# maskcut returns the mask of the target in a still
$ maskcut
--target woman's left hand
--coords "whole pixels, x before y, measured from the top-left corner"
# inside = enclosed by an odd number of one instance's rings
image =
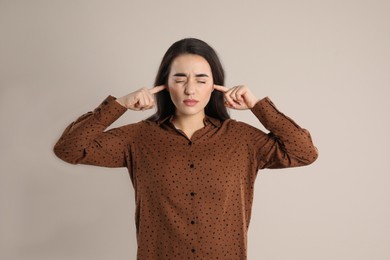
[[[231,88],[230,89],[224,86],[216,85],[214,85],[214,89],[223,92],[225,97],[225,106],[234,109],[241,110],[250,109],[254,107],[254,106],[259,100],[250,90],[247,86],[243,85],[239,85]]]

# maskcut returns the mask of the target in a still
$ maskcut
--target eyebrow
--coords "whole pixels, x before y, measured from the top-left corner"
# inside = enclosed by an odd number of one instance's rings
[[[188,76],[184,73],[177,73],[172,76],[181,77],[186,77]],[[194,75],[197,77],[210,77],[206,74],[203,73],[199,74]]]

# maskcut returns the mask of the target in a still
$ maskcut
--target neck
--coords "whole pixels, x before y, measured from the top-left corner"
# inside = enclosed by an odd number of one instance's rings
[[[173,119],[172,122],[175,126],[177,128],[184,132],[190,139],[194,132],[204,127],[204,122],[203,122],[205,115],[204,113],[199,113],[195,115],[178,115],[176,114]]]

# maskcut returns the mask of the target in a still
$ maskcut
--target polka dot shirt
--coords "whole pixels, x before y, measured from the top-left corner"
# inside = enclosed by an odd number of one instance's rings
[[[262,99],[250,110],[270,132],[266,133],[245,123],[230,119],[222,121],[206,116],[203,128],[194,133],[190,140],[182,131],[175,128],[169,117],[159,122],[141,121],[105,131],[104,130],[128,110],[115,101],[115,97],[109,95],[96,109],[83,115],[68,126],[54,147],[55,154],[64,161],[74,164],[84,164],[108,167],[127,167],[135,192],[135,219],[138,247],[136,259],[247,259],[247,234],[250,221],[254,190],[254,183],[259,169],[293,167],[307,165],[316,160],[318,154],[308,131],[302,128],[278,110],[268,97]]]

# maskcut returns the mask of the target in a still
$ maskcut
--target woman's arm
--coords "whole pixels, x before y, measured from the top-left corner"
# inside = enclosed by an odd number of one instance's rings
[[[265,134],[257,129],[253,129],[252,137],[253,148],[257,158],[258,168],[281,168],[302,166],[310,164],[316,160],[318,156],[318,151],[312,141],[309,131],[302,128],[291,119],[279,111],[268,97],[258,100],[246,86],[237,86],[229,89],[223,86],[214,85],[215,89],[224,92],[226,101],[225,105],[230,108],[239,110],[250,109],[264,126],[271,133]]]
[[[255,149],[257,149],[258,155],[258,168],[281,168],[302,166],[311,164],[318,158],[318,151],[312,141],[310,133],[306,129],[302,128],[290,118],[279,111],[268,97],[266,97],[257,102],[251,110],[254,114],[264,126],[267,130],[271,131],[266,136],[257,142]]]
[[[61,159],[72,164],[85,164],[109,167],[122,167],[126,165],[124,153],[126,144],[121,128],[112,129],[105,132],[103,131],[128,110],[119,104],[114,97],[108,96],[97,108],[81,116],[66,128],[54,147],[54,153]]]
[[[108,167],[126,167],[129,161],[127,145],[131,139],[137,132],[137,124],[131,125],[134,127],[121,127],[103,131],[129,109],[134,110],[142,110],[152,108],[154,104],[153,94],[157,93],[165,88],[163,85],[149,89],[143,88],[117,99],[113,96],[109,96],[95,109],[81,116],[66,128],[54,147],[54,153],[61,159],[69,163],[76,164],[85,164]]]

